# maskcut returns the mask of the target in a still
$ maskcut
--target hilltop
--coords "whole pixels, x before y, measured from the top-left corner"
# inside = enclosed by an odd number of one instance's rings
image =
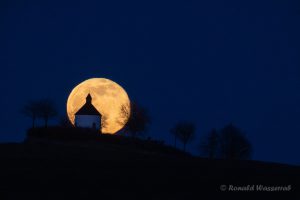
[[[230,194],[238,194],[234,192],[220,192],[220,185],[256,185],[279,186],[291,185],[292,190],[288,192],[248,192],[238,193],[245,196],[258,195],[273,195],[286,197],[297,193],[300,175],[300,167],[281,164],[253,161],[213,160],[195,157],[163,144],[156,141],[152,141],[127,138],[120,136],[103,136],[95,140],[80,141],[79,138],[71,140],[56,140],[54,135],[50,140],[48,133],[41,137],[33,137],[39,132],[29,132],[27,140],[23,143],[0,144],[0,198],[17,199],[21,198],[42,199],[88,199],[93,198],[102,199],[200,199],[204,194],[219,197]]]

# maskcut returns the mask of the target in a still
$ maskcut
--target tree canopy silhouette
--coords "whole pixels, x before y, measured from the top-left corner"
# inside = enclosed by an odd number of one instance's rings
[[[188,143],[194,139],[195,133],[195,126],[192,122],[180,121],[182,122],[178,122],[171,130],[172,135],[173,134],[176,139],[175,140],[178,138],[183,144],[183,148],[185,152],[186,151],[186,147],[187,143]]]
[[[38,116],[44,120],[44,124],[47,128],[49,119],[53,118],[53,117],[57,116],[58,113],[54,103],[52,100],[48,99],[43,99],[38,102]]]
[[[229,124],[222,129],[220,133],[220,142],[221,158],[230,159],[251,159],[252,153],[252,145],[240,129],[239,129],[232,124]]]
[[[40,118],[44,120],[45,128],[46,126],[47,128],[49,119],[50,119],[57,116],[58,113],[54,103],[52,100],[48,99],[40,99],[42,100],[30,101],[25,104],[21,110],[22,113],[26,116],[30,117],[32,120],[32,128],[35,128],[35,122],[37,118]]]
[[[38,102],[36,101],[30,101],[26,103],[21,110],[21,113],[28,117],[30,117],[32,121],[32,128],[35,128],[35,122],[38,117],[39,112],[37,111],[39,110],[38,106]]]
[[[232,124],[227,125],[219,131],[214,129],[205,137],[203,139],[200,144],[200,151],[207,157],[211,158],[234,159],[251,159],[252,153],[252,145],[241,130],[236,127]]]
[[[219,144],[219,135],[216,129],[213,129],[205,136],[200,144],[200,151],[202,151],[205,156],[211,158],[216,158],[218,152]]]
[[[132,137],[136,137],[147,131],[148,127],[150,123],[150,118],[147,110],[143,107],[135,103],[131,103],[130,106],[130,111],[128,110],[129,106],[123,105],[121,107],[120,111],[121,117],[124,121],[119,121],[117,122],[123,125],[124,125],[123,131],[126,133],[130,134]]]
[[[104,115],[102,115],[101,118],[101,129],[100,130],[102,134],[102,130],[105,128],[107,128],[108,124],[107,120],[108,120],[106,116]]]

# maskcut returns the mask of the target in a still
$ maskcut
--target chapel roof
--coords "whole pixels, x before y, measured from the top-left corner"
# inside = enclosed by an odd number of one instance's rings
[[[101,113],[96,109],[92,103],[92,98],[90,94],[88,94],[86,98],[86,103],[74,114],[77,115],[96,115],[101,116]]]

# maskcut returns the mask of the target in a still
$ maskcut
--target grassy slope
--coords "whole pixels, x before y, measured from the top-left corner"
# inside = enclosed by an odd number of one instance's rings
[[[212,160],[197,158],[182,154],[143,150],[126,145],[113,144],[109,142],[103,142],[99,145],[88,143],[72,143],[60,144],[47,143],[23,144],[0,144],[0,151],[0,199],[6,198],[17,199],[21,198],[42,199],[89,199],[93,197],[99,199],[199,199],[205,194],[221,197],[227,194],[253,195],[258,193],[228,193],[220,192],[219,188],[221,184],[246,185],[256,184],[275,185],[287,185],[292,184],[293,192],[276,193],[276,196],[286,196],[296,192],[299,183],[300,173],[300,167],[253,161],[236,161]],[[257,195],[274,195],[275,193],[261,192]]]

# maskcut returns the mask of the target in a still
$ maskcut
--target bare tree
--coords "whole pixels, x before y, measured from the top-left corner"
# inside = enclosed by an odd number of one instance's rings
[[[108,123],[107,121],[108,119],[106,115],[102,115],[101,120],[101,133],[103,133],[103,129],[107,127]]]
[[[118,123],[123,126],[125,126],[129,119],[130,118],[131,106],[130,104],[123,104],[125,105],[121,105],[120,110],[120,117],[121,115],[120,119],[118,119],[117,123]]]
[[[38,116],[38,102],[34,101],[29,101],[31,102],[26,103],[21,110],[21,113],[28,117],[30,117],[32,120],[32,128],[35,128],[35,122]]]
[[[200,151],[204,153],[204,155],[212,159],[216,157],[217,155],[218,150],[219,146],[219,135],[216,129],[212,129],[203,139],[203,140],[200,144]]]
[[[133,137],[135,137],[141,134],[147,130],[150,123],[150,118],[146,109],[134,103],[131,103],[130,106],[126,105],[122,105],[120,109],[120,112],[122,120],[117,122],[120,124],[124,125],[124,131],[128,133]]]
[[[186,151],[186,144],[193,140],[195,135],[195,126],[194,124],[190,122],[186,122],[182,121],[183,122],[178,122],[172,130],[173,130],[173,134],[183,143],[184,147],[184,151]]]
[[[220,135],[220,145],[221,157],[225,159],[250,159],[252,154],[252,146],[251,144],[241,130],[240,130],[233,125],[229,124],[222,129]]]
[[[49,99],[43,99],[38,102],[38,117],[42,118],[44,120],[45,126],[46,128],[48,125],[49,118],[50,119],[54,117],[57,116],[57,111],[55,105],[53,101]]]

